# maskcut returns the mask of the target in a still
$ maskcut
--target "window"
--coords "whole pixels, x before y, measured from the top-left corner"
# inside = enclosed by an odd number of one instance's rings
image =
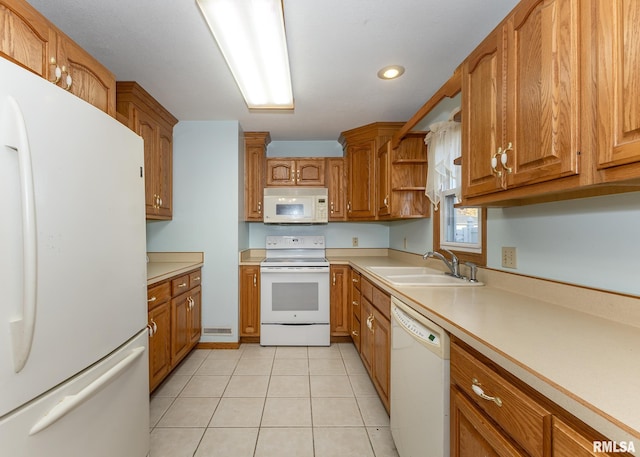
[[[435,123],[430,126],[430,131],[425,138],[428,149],[428,156],[429,168],[426,187],[426,193],[434,207],[434,249],[448,249],[455,252],[461,260],[470,261],[482,265],[486,264],[486,255],[484,251],[486,224],[486,210],[478,208],[456,208],[461,185],[460,167],[454,164],[454,160],[461,155],[461,130],[460,123],[454,120],[454,116],[460,110],[455,109],[448,121]]]

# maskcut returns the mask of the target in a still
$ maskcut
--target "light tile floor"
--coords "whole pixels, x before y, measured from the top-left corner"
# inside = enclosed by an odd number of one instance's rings
[[[150,402],[151,448],[150,457],[289,457],[398,457],[390,432],[388,416],[353,345],[348,342],[324,347],[262,347],[256,344],[243,345],[237,350],[194,350],[153,394]]]

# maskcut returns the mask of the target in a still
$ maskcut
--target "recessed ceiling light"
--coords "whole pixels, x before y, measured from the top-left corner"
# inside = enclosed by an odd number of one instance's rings
[[[382,68],[376,75],[381,79],[387,79],[385,80],[394,79],[400,77],[404,73],[405,69],[404,67],[397,65],[393,65]]]

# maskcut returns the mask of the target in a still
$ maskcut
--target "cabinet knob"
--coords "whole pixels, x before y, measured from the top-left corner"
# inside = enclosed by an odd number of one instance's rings
[[[512,168],[507,166],[508,157],[507,152],[509,151],[513,151],[513,147],[511,142],[509,142],[506,149],[503,152],[500,158],[501,164],[501,165],[508,174],[512,173],[513,169]]]
[[[493,401],[498,407],[502,407],[502,400],[498,397],[494,397],[486,395],[480,384],[476,378],[473,378],[471,387],[474,393],[481,398],[488,401]]]

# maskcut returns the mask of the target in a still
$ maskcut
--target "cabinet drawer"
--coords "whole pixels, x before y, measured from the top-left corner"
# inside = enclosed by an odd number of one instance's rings
[[[372,303],[378,310],[383,315],[390,321],[390,296],[381,290],[374,286],[373,289],[373,299]]]
[[[171,284],[172,296],[178,295],[186,291],[190,288],[189,283],[189,275],[185,275],[178,277],[171,280]]]
[[[545,417],[550,416],[550,412],[543,407],[524,392],[461,347],[455,344],[451,344],[451,381],[459,386],[461,390],[467,394],[469,398],[528,452],[533,456],[540,457],[544,456],[544,440],[545,430],[550,422],[545,425]],[[482,398],[480,394],[495,398],[495,400]]]
[[[355,271],[353,269],[351,272],[351,278],[352,288],[358,290],[356,291],[360,291],[361,275]]]
[[[361,292],[362,296],[371,302],[373,302],[373,291],[374,287],[371,282],[370,282],[365,278],[361,278]]]
[[[197,286],[201,284],[201,270],[197,270],[189,274],[189,288],[192,288]]]
[[[168,281],[148,287],[148,310],[151,310],[157,306],[169,300],[171,293],[171,289],[170,285]]]

